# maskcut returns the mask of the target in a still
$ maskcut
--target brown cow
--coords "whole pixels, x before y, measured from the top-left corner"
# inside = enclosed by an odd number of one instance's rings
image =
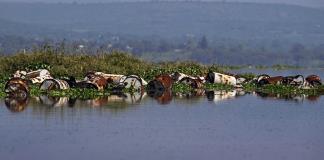
[[[167,90],[172,88],[173,80],[171,76],[167,74],[161,74],[163,75],[156,76],[154,80],[150,81],[147,86],[147,90],[152,91],[157,90],[162,91]]]
[[[316,75],[308,75],[310,76],[306,77],[306,82],[307,82],[309,86],[314,87],[321,85],[322,85],[320,77]]]
[[[13,77],[15,78],[11,78],[5,85],[5,94],[6,92],[9,96],[10,97],[19,97],[24,98],[28,96],[29,92],[29,90],[28,81],[24,79],[17,77]]]
[[[101,72],[97,72],[91,71],[87,73],[85,79],[83,80],[87,80],[91,77],[96,76],[101,76],[105,78],[108,83],[112,83],[116,84],[120,83],[120,79],[125,75],[112,74],[108,74]]]
[[[262,79],[256,84],[260,86],[261,86],[269,84],[275,85],[279,84],[283,84],[282,83],[284,77],[280,76],[274,76],[276,77],[271,77]]]
[[[287,76],[283,78],[282,83],[285,85],[300,86],[304,84],[304,77],[301,75],[297,75],[295,76]]]
[[[83,88],[91,88],[96,89],[100,91],[104,90],[106,88],[107,84],[107,79],[100,75],[94,74],[91,72],[86,74],[86,77],[84,81],[78,82],[76,83],[76,87]]]
[[[188,77],[184,77],[186,78],[182,78],[180,81],[180,83],[183,83],[189,85],[191,88],[196,89],[201,89],[203,86],[203,81],[200,79],[195,79]]]

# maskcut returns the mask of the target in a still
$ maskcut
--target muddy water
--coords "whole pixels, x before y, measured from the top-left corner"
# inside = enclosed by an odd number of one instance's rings
[[[157,97],[153,98],[146,95],[141,97],[119,96],[114,96],[91,100],[80,100],[64,98],[36,97],[18,101],[0,100],[0,159],[8,160],[13,159],[54,160],[76,159],[80,160],[97,159],[155,159],[159,160],[176,159],[194,160],[199,159],[253,159],[258,160],[263,159],[322,160],[324,156],[324,97],[314,96],[300,96],[260,95],[251,93],[227,92],[214,91],[202,96],[175,95],[165,94],[165,97]]]

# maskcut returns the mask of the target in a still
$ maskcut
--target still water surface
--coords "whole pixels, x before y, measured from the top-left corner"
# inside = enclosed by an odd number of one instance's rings
[[[324,159],[324,97],[316,96],[297,96],[285,97],[278,95],[262,95],[262,97],[252,93],[243,94],[238,92],[228,93],[215,92],[211,95],[202,95],[188,98],[180,95],[168,96],[161,98],[153,98],[148,96],[128,98],[115,96],[92,100],[73,100],[65,98],[57,99],[45,97],[34,97],[20,103],[25,107],[11,108],[6,105],[4,99],[0,100],[0,159],[7,160],[15,159],[48,160],[67,160],[76,159],[80,160],[99,159],[139,159],[176,160],[183,159],[187,160],[208,159],[237,159],[258,160],[263,159],[320,160]]]
[[[324,158],[324,100],[322,96],[315,99],[302,98],[297,100],[287,99],[280,99],[272,97],[262,98],[252,94],[247,94],[239,97],[214,98],[215,101],[209,101],[206,96],[188,98],[176,96],[166,103],[162,103],[156,99],[146,96],[139,102],[133,103],[115,100],[99,102],[101,100],[85,101],[78,100],[72,105],[48,103],[41,103],[39,98],[30,98],[27,107],[19,112],[7,108],[2,99],[0,110],[0,126],[1,130],[0,157],[7,160],[14,159],[86,159],[187,159],[295,159],[306,159],[319,160]]]

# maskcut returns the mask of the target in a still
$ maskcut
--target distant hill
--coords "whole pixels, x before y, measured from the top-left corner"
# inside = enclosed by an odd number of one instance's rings
[[[125,2],[125,3],[81,4],[57,4],[35,3],[0,3],[0,19],[20,23],[18,24],[0,22],[1,27],[0,33],[7,28],[18,33],[23,25],[43,26],[43,31],[47,29],[77,33],[85,33],[89,32],[100,33],[117,33],[141,36],[157,35],[168,38],[179,37],[187,35],[206,35],[211,39],[216,39],[229,38],[241,40],[254,40],[258,41],[263,40],[284,39],[296,41],[305,41],[305,43],[316,43],[323,42],[324,36],[324,10],[297,6],[289,5],[246,3],[197,2],[139,2],[135,3]],[[38,32],[39,28],[36,27],[32,32]]]
[[[64,53],[85,53],[89,54],[114,50],[121,50],[129,52],[139,57],[154,61],[169,60],[192,60],[212,64],[210,63],[237,65],[248,64],[263,65],[284,64],[306,66],[324,66],[324,9],[319,9],[290,5],[247,3],[193,2],[125,2],[115,3],[71,4],[29,3],[0,3],[0,54],[10,54],[19,51],[32,51],[36,48],[53,48],[57,51],[64,51]]]

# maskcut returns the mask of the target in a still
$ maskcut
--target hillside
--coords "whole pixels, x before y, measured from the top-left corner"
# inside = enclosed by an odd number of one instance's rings
[[[10,54],[22,51],[28,51],[32,52],[36,49],[53,48],[63,53],[82,54],[93,54],[118,50],[126,51],[150,61],[191,60],[209,64],[242,65],[246,64],[263,65],[285,64],[303,66],[324,66],[324,10],[291,5],[247,3],[193,2],[125,2],[115,3],[66,4],[36,3],[0,3],[0,54]]]
[[[142,2],[134,3],[123,3],[87,4],[57,4],[35,3],[0,3],[0,18],[16,22],[32,25],[41,25],[53,29],[64,31],[79,33],[93,32],[100,33],[117,33],[141,36],[158,35],[168,38],[173,37],[178,37],[190,34],[199,35],[207,35],[213,39],[225,38],[244,39],[277,39],[279,38],[299,40],[306,39],[315,42],[321,41],[324,36],[324,10],[297,6],[270,4],[240,3],[198,2]],[[13,28],[19,31],[19,27],[15,26]],[[1,31],[5,28],[1,26]],[[37,28],[33,31],[37,32]]]

